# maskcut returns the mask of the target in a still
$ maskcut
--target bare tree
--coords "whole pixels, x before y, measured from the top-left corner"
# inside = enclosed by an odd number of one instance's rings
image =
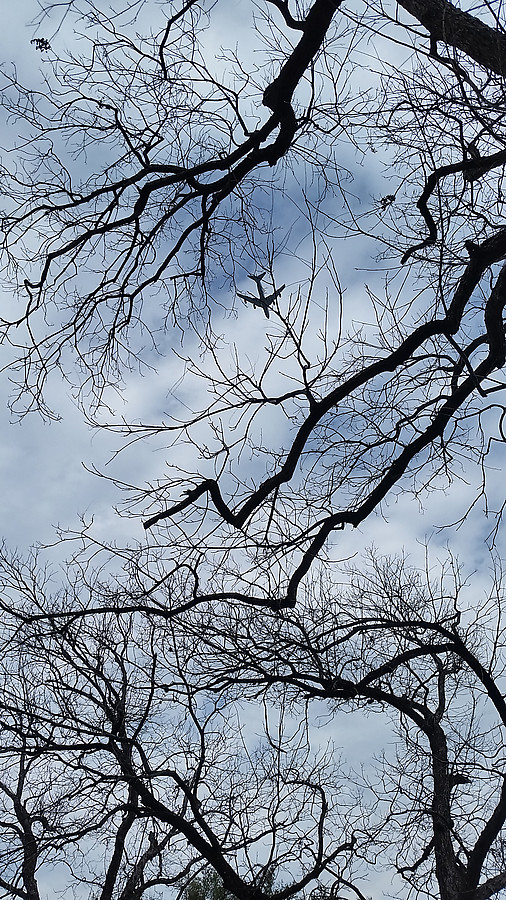
[[[350,572],[348,587],[322,586],[294,611],[244,613],[235,608],[194,613],[195,629],[209,649],[195,658],[191,677],[197,682],[219,657],[214,685],[245,696],[256,696],[264,690],[271,706],[289,704],[303,716],[316,707],[315,721],[329,720],[336,735],[347,713],[355,712],[355,730],[347,748],[353,763],[358,753],[353,749],[365,717],[377,720],[371,736],[372,754],[376,753],[374,775],[369,765],[350,778],[357,785],[357,808],[364,807],[363,828],[357,827],[355,852],[364,863],[364,883],[370,885],[383,867],[406,883],[407,896],[486,899],[503,891],[506,885],[506,795],[504,761],[506,709],[502,687],[504,672],[503,588],[496,578],[488,595],[479,600],[473,587],[468,598],[462,572],[451,557],[442,569],[424,573],[411,568],[404,558],[381,558],[374,554],[357,570]],[[398,740],[389,735],[382,746],[380,725],[386,718]],[[338,873],[333,890],[341,892]]]
[[[231,602],[199,605],[168,619],[161,609],[128,613],[119,596],[115,613],[105,582],[85,591],[77,580],[55,594],[33,559],[26,561],[4,554],[2,558],[1,836],[1,896],[42,898],[48,876],[64,895],[109,898],[189,897],[209,883],[219,885],[218,896],[282,900],[297,896],[359,898],[392,893],[405,897],[439,897],[445,900],[488,900],[506,887],[504,737],[506,710],[502,689],[505,667],[501,572],[497,571],[489,592],[480,597],[451,558],[441,571],[418,572],[401,559],[371,557],[340,587],[320,581],[295,610],[268,610]]]
[[[458,900],[487,900],[506,886],[502,830],[506,816],[501,591],[471,613],[454,588],[425,586],[392,561],[358,577],[341,596],[317,566],[337,531],[360,525],[396,491],[448,486],[464,464],[484,464],[495,441],[504,441],[505,285],[506,233],[503,216],[505,38],[500,4],[462,11],[446,0],[377,4],[272,0],[254,6],[246,44],[221,31],[234,6],[188,0],[180,6],[65,4],[61,29],[34,37],[33,53],[43,55],[44,83],[28,88],[6,67],[2,92],[7,127],[22,120],[21,138],[2,162],[4,272],[13,314],[3,313],[2,339],[16,350],[22,409],[44,408],[44,380],[55,369],[78,384],[94,415],[127,368],[150,366],[178,333],[184,337],[180,375],[206,385],[201,408],[152,422],[107,423],[132,440],[160,434],[186,457],[150,486],[126,484],[128,511],[143,518],[147,543],[128,553],[127,573],[115,581],[95,575],[78,554],[72,576],[56,596],[33,564],[2,555],[1,889],[6,897],[41,897],[48,866],[62,872],[62,888],[105,900],[181,892],[210,865],[227,891],[244,900],[267,900],[267,874],[279,874],[274,900],[316,889],[333,897],[359,897],[380,860],[406,882],[408,893]],[[398,754],[386,756],[375,781],[368,769],[361,780],[320,745],[311,712],[317,707],[330,714],[380,715],[398,727]],[[358,325],[340,276],[339,251],[354,241],[371,241],[385,282],[360,287],[371,317]],[[379,159],[387,168],[388,188],[360,205],[352,179],[371,166],[375,185]],[[266,710],[262,740],[254,748],[240,726],[247,702]],[[257,316],[265,329],[265,344],[254,360],[241,325]],[[257,311],[242,282],[249,276],[260,284]],[[75,19],[83,42],[78,47],[67,28]],[[401,45],[401,62],[380,62]],[[373,46],[374,72],[362,63]]]
[[[336,531],[363,523],[394,491],[449,484],[467,462],[482,464],[495,441],[503,441],[504,291],[506,242],[501,210],[505,159],[503,61],[505,38],[500,9],[459,10],[450,3],[408,2],[400,16],[383,4],[346,6],[331,0],[295,5],[269,0],[236,32],[222,33],[230,7],[189,1],[167,11],[143,2],[107,13],[97,4],[56,6],[67,14],[60,33],[34,39],[43,59],[44,83],[35,90],[22,87],[14,72],[5,71],[2,101],[8,113],[24,123],[14,165],[4,153],[4,259],[8,287],[18,283],[21,308],[3,326],[4,339],[21,348],[19,401],[24,408],[43,403],[43,382],[54,366],[81,383],[82,397],[100,398],[128,367],[150,365],[183,333],[191,358],[182,349],[181,377],[201,377],[206,399],[187,416],[171,413],[162,421],[109,423],[133,438],[163,432],[174,446],[191,445],[195,451],[173,475],[130,493],[135,515],[142,514],[151,540],[170,546],[173,563],[191,573],[191,593],[240,595],[254,603],[294,605],[301,583]],[[264,350],[252,361],[247,343],[222,341],[235,323],[222,317],[248,274],[258,281],[263,272],[269,313]],[[355,239],[371,241],[386,282],[358,288],[367,301],[369,321],[358,327],[340,277],[339,253]],[[389,179],[384,196],[355,199],[353,177],[371,167],[375,184],[379,158]],[[77,15],[84,49],[55,53],[72,15]],[[281,291],[280,267],[296,256],[307,273]],[[364,46],[375,46],[379,61],[400,45],[404,61],[362,66]],[[239,321],[256,310],[240,305]],[[290,230],[296,208],[300,225]]]
[[[214,671],[197,686],[187,677],[202,645],[199,638],[181,643],[178,629],[162,615],[125,613],[119,600],[114,614],[104,585],[97,584],[95,597],[86,596],[79,581],[51,594],[51,580],[32,560],[2,554],[2,633],[0,719],[2,727],[0,795],[2,830],[0,842],[0,897],[43,898],[46,884],[68,896],[129,899],[183,894],[210,866],[217,874],[227,895],[261,900],[270,896],[283,900],[310,890],[331,865],[353,869],[354,813],[349,795],[329,802],[339,782],[339,768],[331,754],[311,741],[308,724],[264,708],[264,727],[261,713],[253,732],[247,727],[248,713],[236,696],[214,688]],[[261,696],[248,711],[262,712]],[[280,887],[272,889],[274,871]],[[95,607],[102,601],[104,610],[101,616]]]

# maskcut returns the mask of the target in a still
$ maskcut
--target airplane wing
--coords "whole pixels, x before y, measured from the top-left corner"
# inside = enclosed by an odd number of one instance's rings
[[[277,289],[271,294],[266,297],[264,295],[263,300],[269,305],[271,305],[274,301],[276,299],[280,296],[286,285],[282,285],[281,287]]]
[[[244,294],[237,292],[237,296],[245,301],[250,303],[254,305],[255,306],[260,306],[264,305],[259,301],[259,299],[254,297],[253,296]]]

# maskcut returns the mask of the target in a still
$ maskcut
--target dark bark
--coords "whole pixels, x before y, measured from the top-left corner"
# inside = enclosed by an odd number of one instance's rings
[[[427,29],[433,42],[443,42],[449,47],[464,53],[484,69],[501,76],[506,75],[506,34],[487,25],[477,17],[461,10],[446,0],[399,0],[399,4]]]

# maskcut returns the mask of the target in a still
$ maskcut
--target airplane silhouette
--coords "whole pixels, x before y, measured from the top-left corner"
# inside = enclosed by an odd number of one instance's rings
[[[259,295],[258,298],[247,294],[238,293],[238,296],[245,301],[257,307],[262,308],[266,317],[269,318],[269,307],[281,294],[285,287],[284,283],[280,288],[275,289],[273,293],[266,296],[264,290],[263,286],[261,283],[266,273],[264,272],[257,275],[249,275],[248,277],[256,283]]]

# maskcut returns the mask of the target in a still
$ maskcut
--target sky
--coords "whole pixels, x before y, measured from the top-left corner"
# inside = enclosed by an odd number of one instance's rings
[[[59,529],[79,530],[81,518],[92,524],[91,533],[97,541],[124,543],[146,540],[141,518],[125,518],[116,511],[123,498],[113,483],[92,473],[94,469],[138,486],[163,476],[165,463],[186,465],[188,450],[186,446],[172,446],[165,435],[131,444],[115,433],[88,425],[69,387],[55,376],[48,385],[48,403],[59,413],[59,421],[46,421],[34,412],[19,421],[9,410],[9,369],[0,374],[0,532],[7,545],[24,553],[35,544],[50,545],[49,558],[61,563],[68,551],[59,541]],[[365,548],[374,545],[381,553],[396,554],[404,548],[414,562],[425,563],[425,543],[429,541],[431,562],[445,558],[447,544],[462,557],[468,570],[476,572],[475,589],[485,589],[489,559],[485,540],[494,522],[484,514],[484,503],[480,498],[458,529],[440,527],[460,521],[473,499],[482,473],[470,464],[448,494],[436,492],[423,497],[423,506],[410,494],[398,494],[377,514],[372,516],[358,529],[338,533],[331,551],[336,560],[358,558]],[[181,383],[184,370],[177,355],[170,350],[158,363],[158,372],[128,374],[120,393],[109,396],[113,414],[103,413],[103,420],[120,424],[121,419],[157,421],[182,407],[197,409],[202,405],[202,382],[188,377]],[[21,74],[31,75],[43,62],[30,43],[33,32],[28,26],[37,12],[37,0],[18,0],[3,11],[0,38],[0,60],[14,61]],[[342,283],[347,285],[346,304],[356,322],[371,320],[365,284],[371,281],[372,258],[366,256],[363,242],[349,243],[337,260]],[[265,342],[266,320],[259,309],[236,303],[234,314],[223,313],[222,331],[232,351],[235,347],[243,357],[260,354]],[[355,717],[342,722],[337,741],[354,748],[357,765],[378,739],[378,723],[370,720],[357,726]],[[292,257],[282,256],[276,262],[276,283],[285,283],[287,293],[297,288],[299,271]],[[365,194],[385,194],[380,168],[372,158],[364,168],[362,188]],[[503,477],[498,456],[490,455],[490,497],[501,498]],[[8,350],[0,348],[0,367],[9,365]],[[274,417],[263,424],[274,434],[278,420]],[[229,310],[235,298],[224,294],[223,305]],[[504,537],[499,531],[498,546],[501,551]],[[250,288],[245,277],[242,289]],[[180,351],[174,335],[174,350]],[[323,737],[333,731],[329,725]],[[193,350],[189,340],[185,350]]]
[[[113,485],[88,471],[93,468],[137,485],[157,477],[164,468],[166,442],[161,438],[136,443],[115,454],[123,445],[120,436],[88,426],[69,389],[58,377],[49,383],[49,402],[57,411],[61,420],[49,423],[34,413],[19,421],[7,409],[10,390],[8,367],[0,376],[0,459],[1,531],[7,544],[23,552],[36,543],[52,543],[55,539],[55,527],[77,529],[80,515],[93,520],[97,539],[110,539],[113,534],[118,542],[144,540],[141,522],[120,517],[113,508],[123,500]],[[422,560],[424,542],[428,537],[437,553],[448,541],[448,531],[438,532],[438,526],[461,519],[481,474],[469,465],[461,484],[454,484],[448,496],[435,493],[424,498],[423,511],[412,496],[397,496],[380,515],[372,516],[360,529],[338,534],[335,551],[346,558],[373,543],[384,552],[397,552],[402,545]],[[111,396],[116,423],[125,418],[155,420],[178,406],[177,394],[187,405],[197,409],[201,404],[201,384],[186,381],[181,387],[182,366],[171,351],[159,362],[158,373],[128,376],[119,396]],[[39,9],[36,0],[21,0],[4,11],[0,43],[0,59],[14,62],[21,76],[31,77],[45,62],[29,42],[34,33],[30,26]],[[358,241],[349,243],[337,260],[340,279],[347,286],[346,309],[352,309],[355,322],[371,319],[364,284],[371,283],[373,260],[363,256],[370,251]],[[233,315],[223,315],[224,339],[245,353],[263,344],[266,322],[260,311],[242,304]],[[491,524],[483,515],[483,503],[479,501],[458,531],[451,529],[451,541],[473,567],[482,566],[487,556],[483,541]],[[381,196],[387,188],[375,156],[370,156],[363,167],[363,184],[354,184],[354,190]],[[297,274],[293,258],[284,255],[276,261],[276,281],[287,283],[287,291],[297,289]],[[187,453],[186,448],[171,447],[169,455],[172,464]],[[500,470],[489,472],[492,485],[500,483]],[[9,363],[8,352],[3,347],[0,357],[4,366]],[[231,308],[233,298],[225,294],[223,306]],[[56,40],[64,40],[64,28]],[[243,289],[250,289],[245,276]]]
[[[0,442],[0,532],[7,545],[23,553],[36,544],[52,544],[57,538],[57,528],[79,529],[81,516],[88,522],[93,518],[98,539],[116,535],[118,542],[143,538],[143,530],[140,522],[133,525],[115,514],[113,507],[118,500],[117,492],[104,480],[91,473],[92,467],[106,472],[112,455],[119,448],[117,439],[86,423],[71,389],[57,377],[51,378],[48,387],[48,401],[59,417],[59,421],[49,421],[35,412],[21,419],[8,408],[13,395],[12,372],[9,368],[10,351],[3,346],[0,350]],[[35,31],[32,24],[39,11],[39,4],[34,0],[20,0],[3,11],[3,25],[0,34],[0,59],[7,65],[13,61],[21,78],[33,79],[35,70],[43,71],[43,60],[30,42],[34,34],[41,34],[45,31]],[[141,448],[134,457],[137,477],[144,471],[151,474],[151,450]],[[116,464],[116,473],[126,474],[121,462]],[[132,385],[131,397],[135,398],[138,389]],[[54,557],[62,559],[62,553],[57,549]]]

